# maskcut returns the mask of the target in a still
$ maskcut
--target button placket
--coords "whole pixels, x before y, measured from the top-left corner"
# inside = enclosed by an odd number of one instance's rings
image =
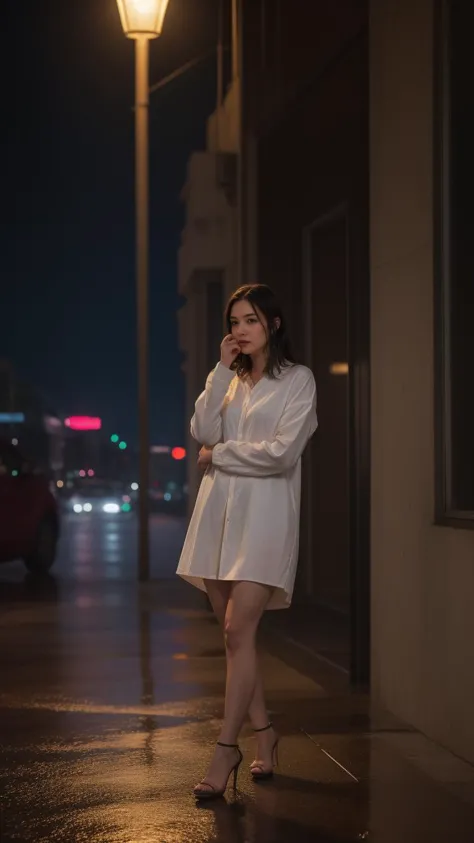
[[[235,478],[231,476],[229,484],[229,490],[227,502],[226,513],[226,524],[230,523],[230,518],[229,513],[232,503],[234,495]]]
[[[238,427],[237,436],[238,441],[241,441],[242,437],[242,432],[243,426],[245,422],[247,409],[248,409],[248,405],[250,400],[250,394],[248,394],[244,400],[242,407],[242,410],[240,418]]]

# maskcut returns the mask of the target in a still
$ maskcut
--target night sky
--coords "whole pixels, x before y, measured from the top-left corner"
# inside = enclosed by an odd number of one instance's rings
[[[11,360],[21,377],[41,389],[52,409],[66,414],[79,413],[103,416],[105,426],[135,441],[137,427],[134,238],[134,139],[133,128],[134,64],[133,42],[124,38],[115,0],[6,0],[2,21],[2,51],[8,74],[3,76],[3,150],[1,257],[2,275],[0,356]],[[188,155],[204,146],[206,118],[215,107],[215,62],[212,58],[152,96],[150,113],[151,263],[151,441],[180,445],[184,434],[184,385],[178,348],[176,311],[182,303],[177,293],[177,253],[184,216],[179,194],[184,183]],[[151,84],[216,43],[216,0],[170,0],[162,37],[151,43]]]

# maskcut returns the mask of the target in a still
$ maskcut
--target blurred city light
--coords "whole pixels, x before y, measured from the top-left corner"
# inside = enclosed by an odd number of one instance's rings
[[[119,442],[119,436],[116,434],[112,434],[110,438],[110,441],[115,444]]]
[[[139,488],[139,484],[135,482],[131,483],[131,488],[133,491],[137,491]]]
[[[80,470],[79,472],[79,476],[81,477],[85,477],[86,475],[86,471],[84,470]]]
[[[55,416],[45,415],[44,418],[44,424],[47,431],[54,433],[62,427],[62,423],[60,419]]]
[[[180,447],[174,447],[171,452],[173,459],[177,460],[181,460],[185,458],[186,456],[186,451],[184,448]]]
[[[94,470],[90,469],[89,469],[87,473],[89,477],[94,477],[95,473]]]
[[[64,486],[64,482],[62,480],[58,480],[57,483],[57,487],[59,488],[63,488]]]
[[[71,416],[73,417],[66,418],[64,423],[66,427],[71,428],[69,429],[79,431],[94,430],[100,430],[102,426],[102,421],[99,417],[81,416]]]
[[[0,413],[0,423],[12,424],[17,423],[22,423],[25,421],[25,417],[24,413]]]
[[[12,441],[12,445],[14,446],[18,446],[18,440],[17,438],[13,438]]]
[[[85,503],[83,507],[84,511],[87,512],[91,512],[92,510],[92,505],[89,503]]]
[[[119,449],[124,450],[127,448],[127,443],[124,441],[120,441],[119,444]]]
[[[119,505],[115,503],[107,503],[103,506],[103,510],[105,513],[112,514],[117,513],[121,510],[120,509]]]

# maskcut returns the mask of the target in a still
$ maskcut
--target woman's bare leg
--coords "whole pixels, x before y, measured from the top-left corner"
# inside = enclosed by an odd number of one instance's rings
[[[237,741],[244,720],[254,696],[258,674],[258,666],[256,646],[256,633],[261,617],[271,595],[271,587],[258,583],[241,581],[233,583],[231,594],[227,606],[224,628],[227,653],[227,674],[224,719],[221,734],[221,741],[230,743]]]
[[[232,582],[219,580],[205,580],[206,590],[214,612],[223,631],[224,631],[225,619],[228,603],[232,587]],[[267,710],[265,702],[263,681],[260,670],[258,666],[255,688],[248,712],[253,729],[260,729],[266,726],[269,721]],[[262,736],[264,743],[265,738]]]
[[[227,658],[227,673],[224,718],[220,735],[220,741],[225,744],[232,745],[236,744],[244,720],[255,692],[257,675],[256,633],[260,619],[271,594],[271,588],[262,584],[242,581],[233,583],[225,614],[224,629]],[[217,746],[206,777],[201,788],[206,790],[206,782],[212,783],[215,789],[220,789],[224,786],[229,770],[238,758],[235,749]]]

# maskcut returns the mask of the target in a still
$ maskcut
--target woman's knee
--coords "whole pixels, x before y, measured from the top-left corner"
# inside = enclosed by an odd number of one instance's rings
[[[255,583],[240,581],[233,584],[226,611],[224,630],[227,650],[231,652],[254,644],[258,625],[271,591],[268,587]]]
[[[254,624],[246,623],[231,617],[226,617],[224,625],[224,632],[227,651],[234,652],[243,647],[251,644],[255,636],[255,628]]]

